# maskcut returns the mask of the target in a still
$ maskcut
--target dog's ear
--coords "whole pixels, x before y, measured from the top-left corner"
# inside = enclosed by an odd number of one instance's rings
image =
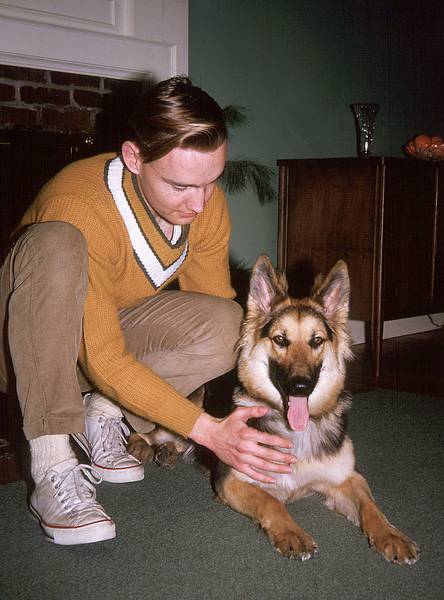
[[[314,299],[322,305],[327,319],[335,318],[343,322],[347,321],[349,309],[350,284],[347,266],[345,262],[340,259],[331,270],[325,279],[319,278],[316,279],[313,292]]]
[[[250,282],[250,288],[248,300],[248,309],[252,311],[258,311],[262,313],[269,313],[278,300],[285,298],[288,294],[288,285],[285,277],[281,274],[277,274],[268,256],[264,254],[260,256],[253,267]]]

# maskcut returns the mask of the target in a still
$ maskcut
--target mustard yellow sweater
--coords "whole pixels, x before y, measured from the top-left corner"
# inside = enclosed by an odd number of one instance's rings
[[[201,411],[127,351],[118,318],[118,310],[132,306],[157,292],[178,277],[181,290],[201,292],[231,299],[235,295],[230,283],[228,261],[228,245],[230,233],[230,221],[224,194],[217,189],[202,212],[190,226],[175,226],[172,240],[167,240],[150,213],[134,176],[126,168],[120,157],[113,154],[105,154],[73,163],[64,169],[45,185],[22,219],[21,225],[46,221],[61,221],[70,223],[79,229],[87,239],[89,258],[89,284],[83,324],[83,339],[79,360],[90,380],[105,394],[133,412],[160,424],[185,436],[189,434]]]

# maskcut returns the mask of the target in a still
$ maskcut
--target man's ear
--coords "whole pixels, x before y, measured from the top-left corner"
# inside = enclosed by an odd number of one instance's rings
[[[143,163],[138,146],[134,142],[130,141],[125,141],[122,145],[122,157],[125,164],[129,171],[135,175],[139,175],[142,163]]]

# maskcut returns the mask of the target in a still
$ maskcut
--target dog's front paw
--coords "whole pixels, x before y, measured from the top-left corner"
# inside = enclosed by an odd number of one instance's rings
[[[416,543],[410,539],[400,531],[394,527],[390,526],[387,530],[369,539],[369,543],[374,549],[382,554],[387,561],[397,564],[403,564],[414,565],[419,558],[419,549]]]
[[[155,448],[153,461],[159,466],[163,468],[173,469],[176,466],[178,458],[178,453],[175,444],[172,442],[165,442],[165,443]]]
[[[278,552],[288,558],[303,561],[309,560],[311,558],[318,552],[317,545],[310,535],[301,529],[296,530],[287,530],[281,533],[273,535],[272,540]]]
[[[144,464],[151,461],[153,458],[153,449],[141,435],[137,433],[131,433],[128,440],[127,449],[128,453],[135,457],[137,459]]]

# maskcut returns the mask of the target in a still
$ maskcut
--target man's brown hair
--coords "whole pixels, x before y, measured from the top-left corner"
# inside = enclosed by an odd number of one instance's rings
[[[159,159],[176,147],[185,148],[192,148],[203,151],[214,150],[227,140],[227,132],[223,110],[219,106],[213,98],[200,88],[193,85],[190,79],[184,76],[177,76],[160,82],[153,86],[130,120],[130,124],[135,136],[133,140],[138,146],[144,162],[149,162]]]

